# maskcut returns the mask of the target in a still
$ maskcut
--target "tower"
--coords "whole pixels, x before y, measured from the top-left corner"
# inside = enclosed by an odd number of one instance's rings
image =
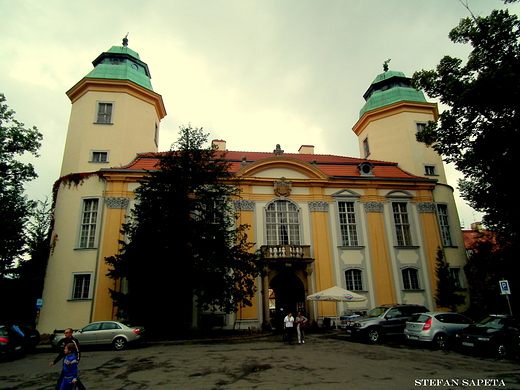
[[[138,152],[153,152],[158,150],[160,120],[167,115],[162,97],[153,91],[150,72],[146,63],[140,60],[139,54],[128,47],[128,39],[124,38],[122,46],[112,46],[108,51],[101,54],[93,61],[94,69],[69,90],[67,94],[72,103],[71,112],[61,172],[61,176],[72,173],[96,171],[102,167],[120,166],[130,163]]]
[[[43,292],[44,304],[40,313],[39,328],[46,333],[60,326],[82,326],[94,320],[112,318],[113,310],[109,289],[116,288],[106,279],[107,268],[103,258],[117,254],[120,228],[126,217],[136,184],[129,190],[125,185],[128,180],[126,176],[115,182],[108,179],[110,168],[125,166],[131,163],[139,152],[157,152],[160,122],[166,113],[162,97],[153,90],[148,65],[140,59],[139,54],[128,47],[128,41],[125,37],[122,46],[114,46],[101,54],[93,61],[94,68],[66,93],[72,105],[60,177],[54,188],[54,220],[50,253]],[[56,323],[64,312],[75,321],[70,325]],[[104,235],[113,225],[115,234],[112,239],[104,239]]]
[[[388,60],[384,64],[383,72],[376,77],[363,96],[366,102],[360,111],[359,119],[352,129],[358,138],[361,157],[370,159],[397,162],[402,169],[414,175],[436,180],[436,184],[431,194],[416,190],[412,195],[412,202],[421,208],[421,222],[423,226],[438,226],[438,231],[422,232],[428,255],[429,271],[432,278],[432,286],[436,285],[435,274],[437,251],[442,248],[445,260],[449,263],[453,278],[462,292],[465,288],[466,283],[463,273],[463,267],[466,262],[463,239],[452,187],[448,185],[442,159],[439,154],[416,139],[416,133],[424,128],[429,121],[435,121],[439,118],[437,104],[426,101],[423,93],[412,87],[410,78],[406,77],[403,72],[388,70]]]
[[[426,176],[437,179],[441,183],[447,183],[441,157],[432,149],[417,141],[414,135],[430,121],[435,121],[438,117],[437,105],[426,101],[424,94],[411,86],[410,80],[402,72],[388,70],[386,66],[385,71],[377,76],[363,96],[366,102],[360,112],[360,118],[353,128],[358,138],[361,157],[379,160],[399,162],[400,167],[413,174],[420,176]]]

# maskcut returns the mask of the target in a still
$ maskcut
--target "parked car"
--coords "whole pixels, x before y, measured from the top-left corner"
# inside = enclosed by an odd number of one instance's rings
[[[413,313],[421,313],[430,311],[425,307],[420,305],[408,304],[397,304],[395,305],[384,305],[376,307],[363,316],[347,321],[346,328],[347,333],[354,337],[360,336],[371,342],[378,342],[385,336],[391,334],[402,334],[407,320]]]
[[[139,326],[128,326],[120,322],[112,321],[98,321],[90,324],[79,330],[74,331],[73,335],[78,341],[80,346],[111,345],[117,350],[122,350],[130,343],[134,343],[140,340],[143,336],[145,329]],[[56,349],[62,349],[64,345],[65,339],[64,335],[55,331],[50,344]]]
[[[455,338],[456,333],[472,324],[472,320],[460,314],[448,312],[427,312],[413,314],[406,322],[406,326],[404,330],[404,334],[407,340],[427,342],[432,343],[436,348],[443,349]]]
[[[457,334],[457,338],[462,348],[479,352],[490,353],[499,357],[504,357],[516,354],[520,352],[520,323],[511,316],[507,315],[492,314],[484,318],[480,321],[464,329]]]
[[[40,343],[40,334],[36,329],[27,326],[9,325],[0,325],[0,354],[11,354],[18,351],[23,352],[31,351]]]

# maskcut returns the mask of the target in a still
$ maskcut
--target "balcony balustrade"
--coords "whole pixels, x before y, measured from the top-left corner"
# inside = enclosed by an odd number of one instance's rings
[[[311,260],[311,254],[310,245],[261,245],[261,250],[264,255],[265,259],[280,260]]]

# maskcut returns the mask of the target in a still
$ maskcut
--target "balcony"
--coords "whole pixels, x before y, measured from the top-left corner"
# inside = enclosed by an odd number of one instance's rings
[[[313,260],[311,257],[311,250],[310,245],[264,245],[260,247],[264,257],[264,258],[273,261],[281,260],[288,261],[301,261],[308,262]]]

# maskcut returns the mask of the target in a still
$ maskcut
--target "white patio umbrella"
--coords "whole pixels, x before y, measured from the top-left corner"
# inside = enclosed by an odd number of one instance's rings
[[[367,298],[353,292],[335,286],[330,288],[307,296],[307,300],[318,301],[324,301],[347,302],[361,302],[366,300]]]

